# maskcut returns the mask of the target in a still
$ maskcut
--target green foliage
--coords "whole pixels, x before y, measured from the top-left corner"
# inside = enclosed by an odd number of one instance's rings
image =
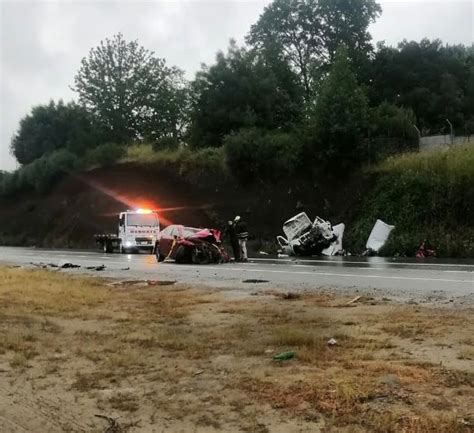
[[[234,177],[244,184],[248,184],[257,181],[272,181],[293,176],[301,163],[301,139],[294,134],[290,133],[262,131],[256,128],[243,129],[238,132],[226,136],[224,140],[227,163]]]
[[[52,101],[47,105],[39,105],[34,107],[31,113],[21,120],[19,130],[12,139],[11,148],[12,153],[21,164],[27,164],[43,156],[60,149],[67,149],[76,154],[81,155],[87,149],[96,145],[97,141],[104,138],[104,134],[92,117],[83,108],[72,102],[65,105],[61,100],[57,103]]]
[[[298,74],[306,93],[307,101],[312,93],[313,79],[315,75],[319,76],[334,59],[338,46],[343,45],[348,46],[350,57],[359,63],[368,60],[368,55],[372,49],[370,42],[371,37],[367,30],[370,23],[374,22],[377,17],[381,12],[380,6],[373,0],[274,0],[265,9],[257,23],[253,25],[247,38],[247,42],[255,48],[265,50],[277,48],[281,56]]]
[[[424,39],[420,42],[404,41],[395,48],[380,44],[371,66],[370,97],[372,103],[376,105],[385,101],[401,106],[410,107],[415,113],[418,125],[423,134],[432,134],[448,131],[447,117],[453,124],[455,128],[462,130],[464,120],[470,118],[474,113],[474,49],[462,46],[444,46],[440,40],[432,40]]]
[[[102,144],[91,150],[85,155],[85,161],[88,166],[105,166],[103,167],[111,166],[124,156],[126,152],[125,146],[120,144],[114,143],[109,142],[109,143]]]
[[[82,59],[81,66],[75,78],[74,90],[78,93],[80,102],[87,108],[89,112],[94,113],[101,122],[113,135],[113,139],[118,142],[125,142],[140,137],[156,139],[169,134],[177,137],[186,122],[183,118],[187,101],[186,85],[181,69],[167,67],[164,60],[154,56],[154,53],[140,46],[137,41],[127,42],[120,33],[111,38],[101,42],[99,46],[91,50],[88,57]]]
[[[432,152],[424,154],[408,154],[391,158],[377,166],[373,173],[374,186],[362,204],[357,219],[349,229],[347,240],[353,250],[362,251],[372,226],[378,218],[396,226],[383,253],[390,255],[399,254],[412,256],[423,239],[427,239],[437,250],[440,256],[474,256],[474,231],[471,224],[474,218],[474,147],[467,147],[446,151]]]
[[[316,149],[322,161],[330,167],[337,165],[341,167],[353,166],[365,160],[364,138],[366,135],[368,115],[368,103],[364,92],[357,82],[356,75],[352,72],[346,49],[340,48],[328,76],[323,83],[314,115],[314,124],[316,143]]]
[[[11,173],[5,173],[0,178],[0,196],[10,196],[19,192],[33,189],[38,192],[45,192],[65,174],[77,169],[80,163],[77,156],[65,149],[62,149],[41,157]]]
[[[216,64],[199,72],[194,83],[194,104],[192,124],[190,130],[190,139],[193,147],[215,147],[220,146],[225,135],[244,127],[283,128],[298,122],[302,115],[302,93],[295,76],[284,63],[276,61],[270,64],[263,57],[239,47],[232,43],[226,55],[218,53]]]
[[[180,144],[179,142],[176,138],[167,136],[169,137],[164,137],[153,142],[152,147],[154,151],[158,151],[167,149],[172,150],[177,150]]]
[[[188,147],[183,147],[176,149],[163,149],[155,152],[151,144],[144,145],[135,145],[127,147],[127,155],[121,160],[126,163],[137,163],[145,165],[151,165],[159,170],[171,170],[178,174],[185,181],[192,185],[211,186],[215,185],[217,178],[224,179],[229,176],[229,171],[225,161],[224,148],[216,148],[192,149]]]

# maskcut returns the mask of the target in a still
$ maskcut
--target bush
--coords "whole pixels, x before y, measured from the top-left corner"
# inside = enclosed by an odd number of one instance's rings
[[[156,140],[152,145],[152,149],[157,152],[157,151],[166,150],[177,150],[179,147],[179,142],[176,138],[170,137],[163,137],[163,138]]]
[[[390,158],[376,167],[372,173],[374,186],[362,203],[356,220],[349,229],[346,240],[354,252],[363,250],[370,231],[377,218],[380,218],[396,227],[382,253],[389,255],[398,254],[412,256],[423,239],[427,239],[437,250],[440,256],[474,256],[474,230],[471,225],[474,217],[474,147],[471,147],[417,154],[413,153]]]
[[[224,145],[227,164],[235,178],[246,185],[255,181],[275,181],[284,177],[293,176],[301,165],[302,146],[300,137],[295,134],[279,132],[269,132],[253,128],[248,129],[242,129],[238,132],[229,135],[224,138]]]
[[[85,157],[85,161],[88,166],[101,166],[105,167],[113,165],[116,162],[126,154],[126,150],[124,146],[119,144],[109,142],[109,143],[102,144],[91,150],[86,153]]]
[[[67,150],[63,149],[37,159],[13,172],[4,174],[0,179],[0,195],[5,196],[12,195],[20,191],[33,189],[39,192],[44,192],[48,189],[66,173],[76,169],[79,165],[79,161],[77,157]]]

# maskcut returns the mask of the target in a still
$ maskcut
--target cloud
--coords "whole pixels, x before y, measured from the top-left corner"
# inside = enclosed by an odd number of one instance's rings
[[[115,1],[111,0],[93,1],[22,1],[0,0],[0,169],[15,169],[15,161],[9,154],[9,144],[21,118],[35,105],[62,98],[67,101],[74,98],[74,94],[70,89],[81,59],[102,40],[119,32],[123,33],[126,39],[138,39],[141,44],[167,60],[168,64],[178,66],[185,70],[189,79],[200,67],[201,63],[209,63],[213,61],[218,50],[225,50],[231,37],[242,43],[251,25],[257,20],[269,0],[209,1]],[[384,14],[372,28],[375,40],[385,39],[391,45],[404,38],[413,39],[440,37],[448,43],[471,43],[473,26],[472,3],[467,1],[440,1],[428,3],[424,1],[398,2],[383,1]]]

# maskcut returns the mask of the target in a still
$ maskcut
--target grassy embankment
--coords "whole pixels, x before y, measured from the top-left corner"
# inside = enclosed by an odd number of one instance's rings
[[[103,431],[105,420],[93,417],[100,414],[118,418],[123,431],[267,432],[278,431],[421,433],[440,431],[445,433],[468,432],[472,426],[474,335],[471,309],[433,309],[410,305],[399,305],[387,299],[363,298],[352,304],[332,294],[310,293],[288,300],[275,291],[262,292],[259,296],[228,297],[225,292],[179,285],[163,287],[142,282],[113,284],[103,280],[68,276],[58,273],[1,267],[0,272],[0,388],[0,407],[10,408],[0,416],[0,427],[9,431]],[[296,358],[280,363],[272,360],[272,355],[285,350],[296,350]],[[337,338],[337,346],[327,347],[329,337]]]
[[[474,146],[470,146],[441,151],[422,153],[412,153],[390,158],[370,171],[368,175],[372,177],[373,185],[362,205],[354,222],[349,226],[347,239],[354,250],[362,250],[374,221],[379,218],[396,227],[387,245],[381,253],[387,255],[405,255],[412,256],[424,238],[437,250],[439,256],[450,257],[474,257]]]

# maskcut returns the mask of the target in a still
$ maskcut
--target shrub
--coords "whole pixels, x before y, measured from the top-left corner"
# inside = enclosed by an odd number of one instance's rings
[[[77,157],[67,150],[63,149],[37,159],[31,163],[23,166],[14,172],[4,174],[0,179],[0,195],[7,196],[12,195],[19,191],[33,189],[39,192],[43,192],[48,189],[67,172],[74,170],[79,166],[79,161]]]
[[[152,144],[152,148],[154,151],[158,151],[166,149],[171,150],[175,150],[179,148],[179,142],[176,138],[170,137],[164,137],[162,138],[157,140]]]
[[[102,144],[91,150],[86,153],[85,160],[86,164],[90,166],[105,166],[103,167],[111,166],[126,154],[126,150],[124,146],[116,143],[108,143]]]

